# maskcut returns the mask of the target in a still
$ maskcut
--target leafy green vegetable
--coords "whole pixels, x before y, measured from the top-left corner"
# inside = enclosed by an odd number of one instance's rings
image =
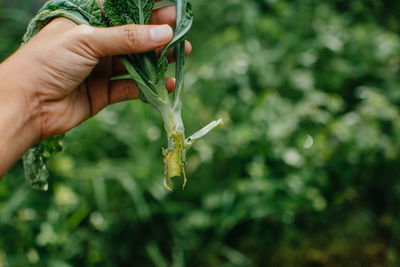
[[[171,189],[172,184],[171,178],[182,175],[184,176],[184,187],[187,181],[184,167],[186,160],[185,156],[189,148],[200,138],[215,128],[222,124],[222,120],[214,121],[192,136],[186,139],[181,114],[185,59],[185,37],[193,24],[193,14],[191,10],[191,4],[186,0],[175,0],[176,10],[176,27],[173,38],[169,44],[164,48],[158,59],[155,51],[142,54],[123,55],[119,57],[129,74],[114,78],[114,80],[121,79],[133,79],[137,84],[142,100],[152,105],[161,113],[168,138],[168,147],[163,149],[164,161],[164,184],[167,189]],[[79,24],[86,24],[96,26],[106,26],[106,21],[103,17],[101,9],[96,0],[55,0],[47,2],[36,17],[30,23],[23,39],[24,44],[37,33],[55,17],[65,17]],[[108,23],[112,26],[119,26],[127,24],[148,24],[150,19],[152,10],[155,4],[155,0],[105,0],[104,9]],[[37,188],[47,190],[47,181],[49,176],[46,164],[47,159],[55,153],[61,150],[60,137],[53,137],[33,147],[24,157],[25,175],[30,183]],[[171,99],[165,87],[165,75],[167,68],[167,53],[172,48],[174,49],[176,61],[175,75],[176,79],[176,86],[174,95]]]
[[[23,38],[23,43],[27,42],[43,28],[53,19],[57,17],[64,17],[73,21],[78,24],[85,24],[95,26],[106,26],[105,22],[102,16],[102,12],[100,6],[96,0],[53,0],[45,3],[45,5],[40,9],[38,13],[30,22],[27,28],[27,30]]]
[[[184,176],[184,187],[187,181],[184,168],[186,160],[185,157],[187,151],[194,142],[218,126],[222,124],[222,120],[214,121],[193,136],[185,140],[185,134],[181,114],[185,58],[185,37],[192,25],[193,21],[193,16],[190,3],[186,0],[175,0],[176,10],[176,27],[173,38],[169,44],[164,48],[158,60],[157,59],[155,50],[149,53],[119,56],[129,74],[114,79],[131,79],[135,80],[139,89],[142,100],[149,103],[161,113],[164,121],[164,125],[168,138],[168,147],[163,149],[164,161],[164,184],[167,189],[171,189],[172,184],[171,178],[182,175]],[[112,26],[119,26],[129,23],[148,24],[150,17],[152,8],[154,5],[154,0],[106,0],[104,6],[106,16]],[[171,99],[165,87],[165,74],[167,67],[167,61],[166,57],[167,53],[171,48],[175,48],[176,66],[175,70],[176,84],[175,93]]]
[[[122,0],[115,0],[113,1],[105,1],[104,5],[107,15],[110,21],[111,25],[115,25],[136,24],[148,24],[154,4],[154,1],[148,0],[136,0],[132,1]]]
[[[49,174],[46,163],[49,158],[54,155],[58,153],[62,150],[62,143],[63,135],[53,137],[45,140],[41,142],[29,150],[24,156],[23,160],[24,170],[25,176],[33,188],[45,191],[47,191],[48,187],[48,182]]]

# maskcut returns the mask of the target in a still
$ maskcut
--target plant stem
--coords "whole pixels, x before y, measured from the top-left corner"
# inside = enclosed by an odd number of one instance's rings
[[[164,161],[164,183],[166,188],[170,190],[172,185],[171,178],[184,174],[184,187],[187,181],[184,168],[185,160],[185,140],[184,127],[180,111],[176,112],[170,104],[166,109],[161,112],[164,122],[165,129],[167,133],[168,139],[168,149],[163,149]]]

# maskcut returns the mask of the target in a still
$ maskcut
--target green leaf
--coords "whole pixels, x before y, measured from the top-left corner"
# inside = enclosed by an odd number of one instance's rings
[[[95,26],[106,26],[105,20],[104,20],[101,9],[97,1],[98,0],[55,0],[46,2],[44,6],[40,9],[37,15],[31,20],[23,37],[23,43],[27,42],[43,28],[53,19],[57,17],[63,17],[68,19],[78,24],[85,24]]]
[[[153,92],[149,86],[149,81],[147,80],[145,75],[133,60],[128,56],[119,56],[119,58],[121,62],[125,67],[132,79],[135,80],[137,86],[139,90],[140,96],[140,98],[144,101],[142,102],[147,102],[151,103],[154,107],[159,107],[160,105],[161,100],[160,100],[158,95],[154,92]]]
[[[183,41],[186,35],[189,31],[193,23],[193,14],[191,11],[191,7],[189,4],[186,12],[180,21],[175,30],[174,35],[172,39],[168,45],[164,48],[160,56],[158,63],[158,68],[160,69],[165,63],[166,56],[169,50],[180,42]]]
[[[172,0],[165,0],[155,3],[154,8],[158,8],[167,6],[174,5],[174,1]]]
[[[28,150],[28,152],[24,155],[23,160],[25,179],[30,183],[33,188],[45,191],[48,189],[48,182],[49,174],[46,163],[48,159],[61,151],[63,146],[62,141],[64,136],[60,135],[45,140]]]
[[[106,0],[104,3],[104,9],[106,13],[106,16],[112,26],[119,26],[127,24],[148,24],[154,4],[155,0]]]

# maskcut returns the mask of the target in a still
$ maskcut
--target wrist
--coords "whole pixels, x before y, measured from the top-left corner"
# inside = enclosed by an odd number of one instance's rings
[[[20,72],[26,68],[20,65],[27,64],[20,61],[16,54],[5,62],[0,65],[0,121],[0,131],[1,135],[0,142],[0,177],[33,145],[39,141],[41,137],[40,106],[33,89],[29,88],[32,84],[27,80],[28,74]]]

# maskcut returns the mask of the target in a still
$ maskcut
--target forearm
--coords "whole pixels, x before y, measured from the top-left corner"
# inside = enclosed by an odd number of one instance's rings
[[[10,59],[0,65],[0,178],[3,177],[7,170],[33,145],[40,139],[40,133],[38,125],[40,117],[40,109],[37,108],[36,97],[30,93],[29,84],[24,83],[24,78],[28,74],[20,72],[23,70],[12,56]]]

